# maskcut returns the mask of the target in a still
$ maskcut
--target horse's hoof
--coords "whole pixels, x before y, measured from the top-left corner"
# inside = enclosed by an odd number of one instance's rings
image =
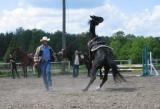
[[[81,90],[84,92],[88,91],[88,89],[84,88],[86,89]]]
[[[95,90],[100,91],[101,88],[99,86],[95,88],[97,89]]]
[[[100,79],[101,81],[103,78],[103,76],[101,76]]]

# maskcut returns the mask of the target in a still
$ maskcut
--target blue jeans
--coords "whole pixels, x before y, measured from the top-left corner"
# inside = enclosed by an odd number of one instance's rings
[[[49,90],[49,87],[53,86],[52,85],[51,72],[51,63],[49,62],[44,62],[42,63],[41,64],[41,72],[43,79],[44,84],[46,89]]]
[[[77,77],[79,74],[79,65],[73,65],[73,77]]]

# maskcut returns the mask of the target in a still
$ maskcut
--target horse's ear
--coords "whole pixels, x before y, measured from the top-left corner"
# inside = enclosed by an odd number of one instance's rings
[[[95,16],[91,15],[90,14],[90,18],[93,18]]]
[[[17,49],[21,49],[18,47],[14,48]]]
[[[22,47],[17,47],[18,50],[22,50]]]
[[[101,19],[102,23],[104,20],[104,18],[102,16]]]

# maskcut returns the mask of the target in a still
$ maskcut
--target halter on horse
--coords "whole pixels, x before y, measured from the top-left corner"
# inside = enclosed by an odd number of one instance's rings
[[[119,74],[118,68],[114,60],[112,50],[111,48],[105,45],[105,42],[103,38],[96,36],[95,32],[95,28],[98,24],[103,22],[103,18],[102,17],[94,16],[89,16],[91,17],[90,24],[90,35],[91,41],[88,42],[88,46],[89,52],[90,62],[91,66],[92,66],[90,71],[91,75],[90,81],[86,88],[85,87],[84,91],[87,91],[92,83],[93,83],[96,78],[96,73],[98,69],[104,68],[104,76],[100,85],[100,89],[107,80],[108,78],[108,73],[110,69],[112,69],[112,73],[113,77],[116,82],[126,81],[120,73]]]

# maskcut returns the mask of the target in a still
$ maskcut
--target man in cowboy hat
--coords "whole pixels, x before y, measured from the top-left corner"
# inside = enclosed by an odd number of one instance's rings
[[[34,58],[35,63],[36,63],[40,65],[40,69],[43,79],[44,84],[47,90],[49,90],[49,86],[50,88],[52,85],[51,70],[51,61],[54,61],[53,49],[48,45],[48,43],[50,40],[51,39],[46,36],[43,36],[41,40],[40,41],[42,44],[37,48],[35,53]]]

